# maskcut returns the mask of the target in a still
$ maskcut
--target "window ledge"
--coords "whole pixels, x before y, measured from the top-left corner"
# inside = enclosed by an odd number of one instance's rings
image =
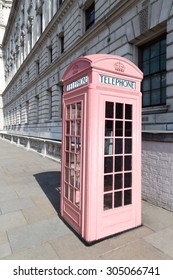
[[[152,107],[142,108],[142,115],[153,114],[164,113],[168,111],[168,106],[166,105],[162,105],[164,106],[160,106]]]

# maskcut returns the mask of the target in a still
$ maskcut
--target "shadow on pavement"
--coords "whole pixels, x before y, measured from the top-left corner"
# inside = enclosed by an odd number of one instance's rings
[[[55,171],[49,171],[51,172],[46,172],[35,174],[34,175],[35,178],[44,192],[51,203],[55,209],[59,214],[60,210],[60,186],[61,172]]]

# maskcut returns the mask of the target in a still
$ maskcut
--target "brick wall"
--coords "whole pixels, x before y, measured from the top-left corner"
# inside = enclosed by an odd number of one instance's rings
[[[147,142],[145,136],[143,136],[142,149],[142,195],[143,199],[148,201],[156,205],[164,208],[168,210],[173,211],[173,143],[171,143],[172,134],[168,135],[155,134],[153,139],[147,139]],[[159,142],[158,138],[162,138]]]

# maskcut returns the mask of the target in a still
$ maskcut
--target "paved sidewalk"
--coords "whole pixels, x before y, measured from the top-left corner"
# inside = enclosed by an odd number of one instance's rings
[[[10,143],[0,140],[0,259],[19,259],[23,260],[32,259],[63,259],[132,259],[165,259],[173,259],[173,213],[157,207],[143,201],[143,226],[138,228],[105,240],[87,248],[78,238],[61,220],[57,214],[59,210],[60,165],[57,162],[44,158],[33,152],[29,152]]]

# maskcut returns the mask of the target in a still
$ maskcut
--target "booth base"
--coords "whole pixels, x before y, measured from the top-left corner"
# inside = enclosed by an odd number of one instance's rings
[[[143,224],[121,231],[117,233],[112,234],[96,240],[90,241],[85,240],[69,223],[60,215],[62,214],[59,214],[59,217],[64,223],[78,238],[84,245],[88,247],[96,244],[108,239],[113,238],[120,235],[128,232],[134,230],[143,226]]]

